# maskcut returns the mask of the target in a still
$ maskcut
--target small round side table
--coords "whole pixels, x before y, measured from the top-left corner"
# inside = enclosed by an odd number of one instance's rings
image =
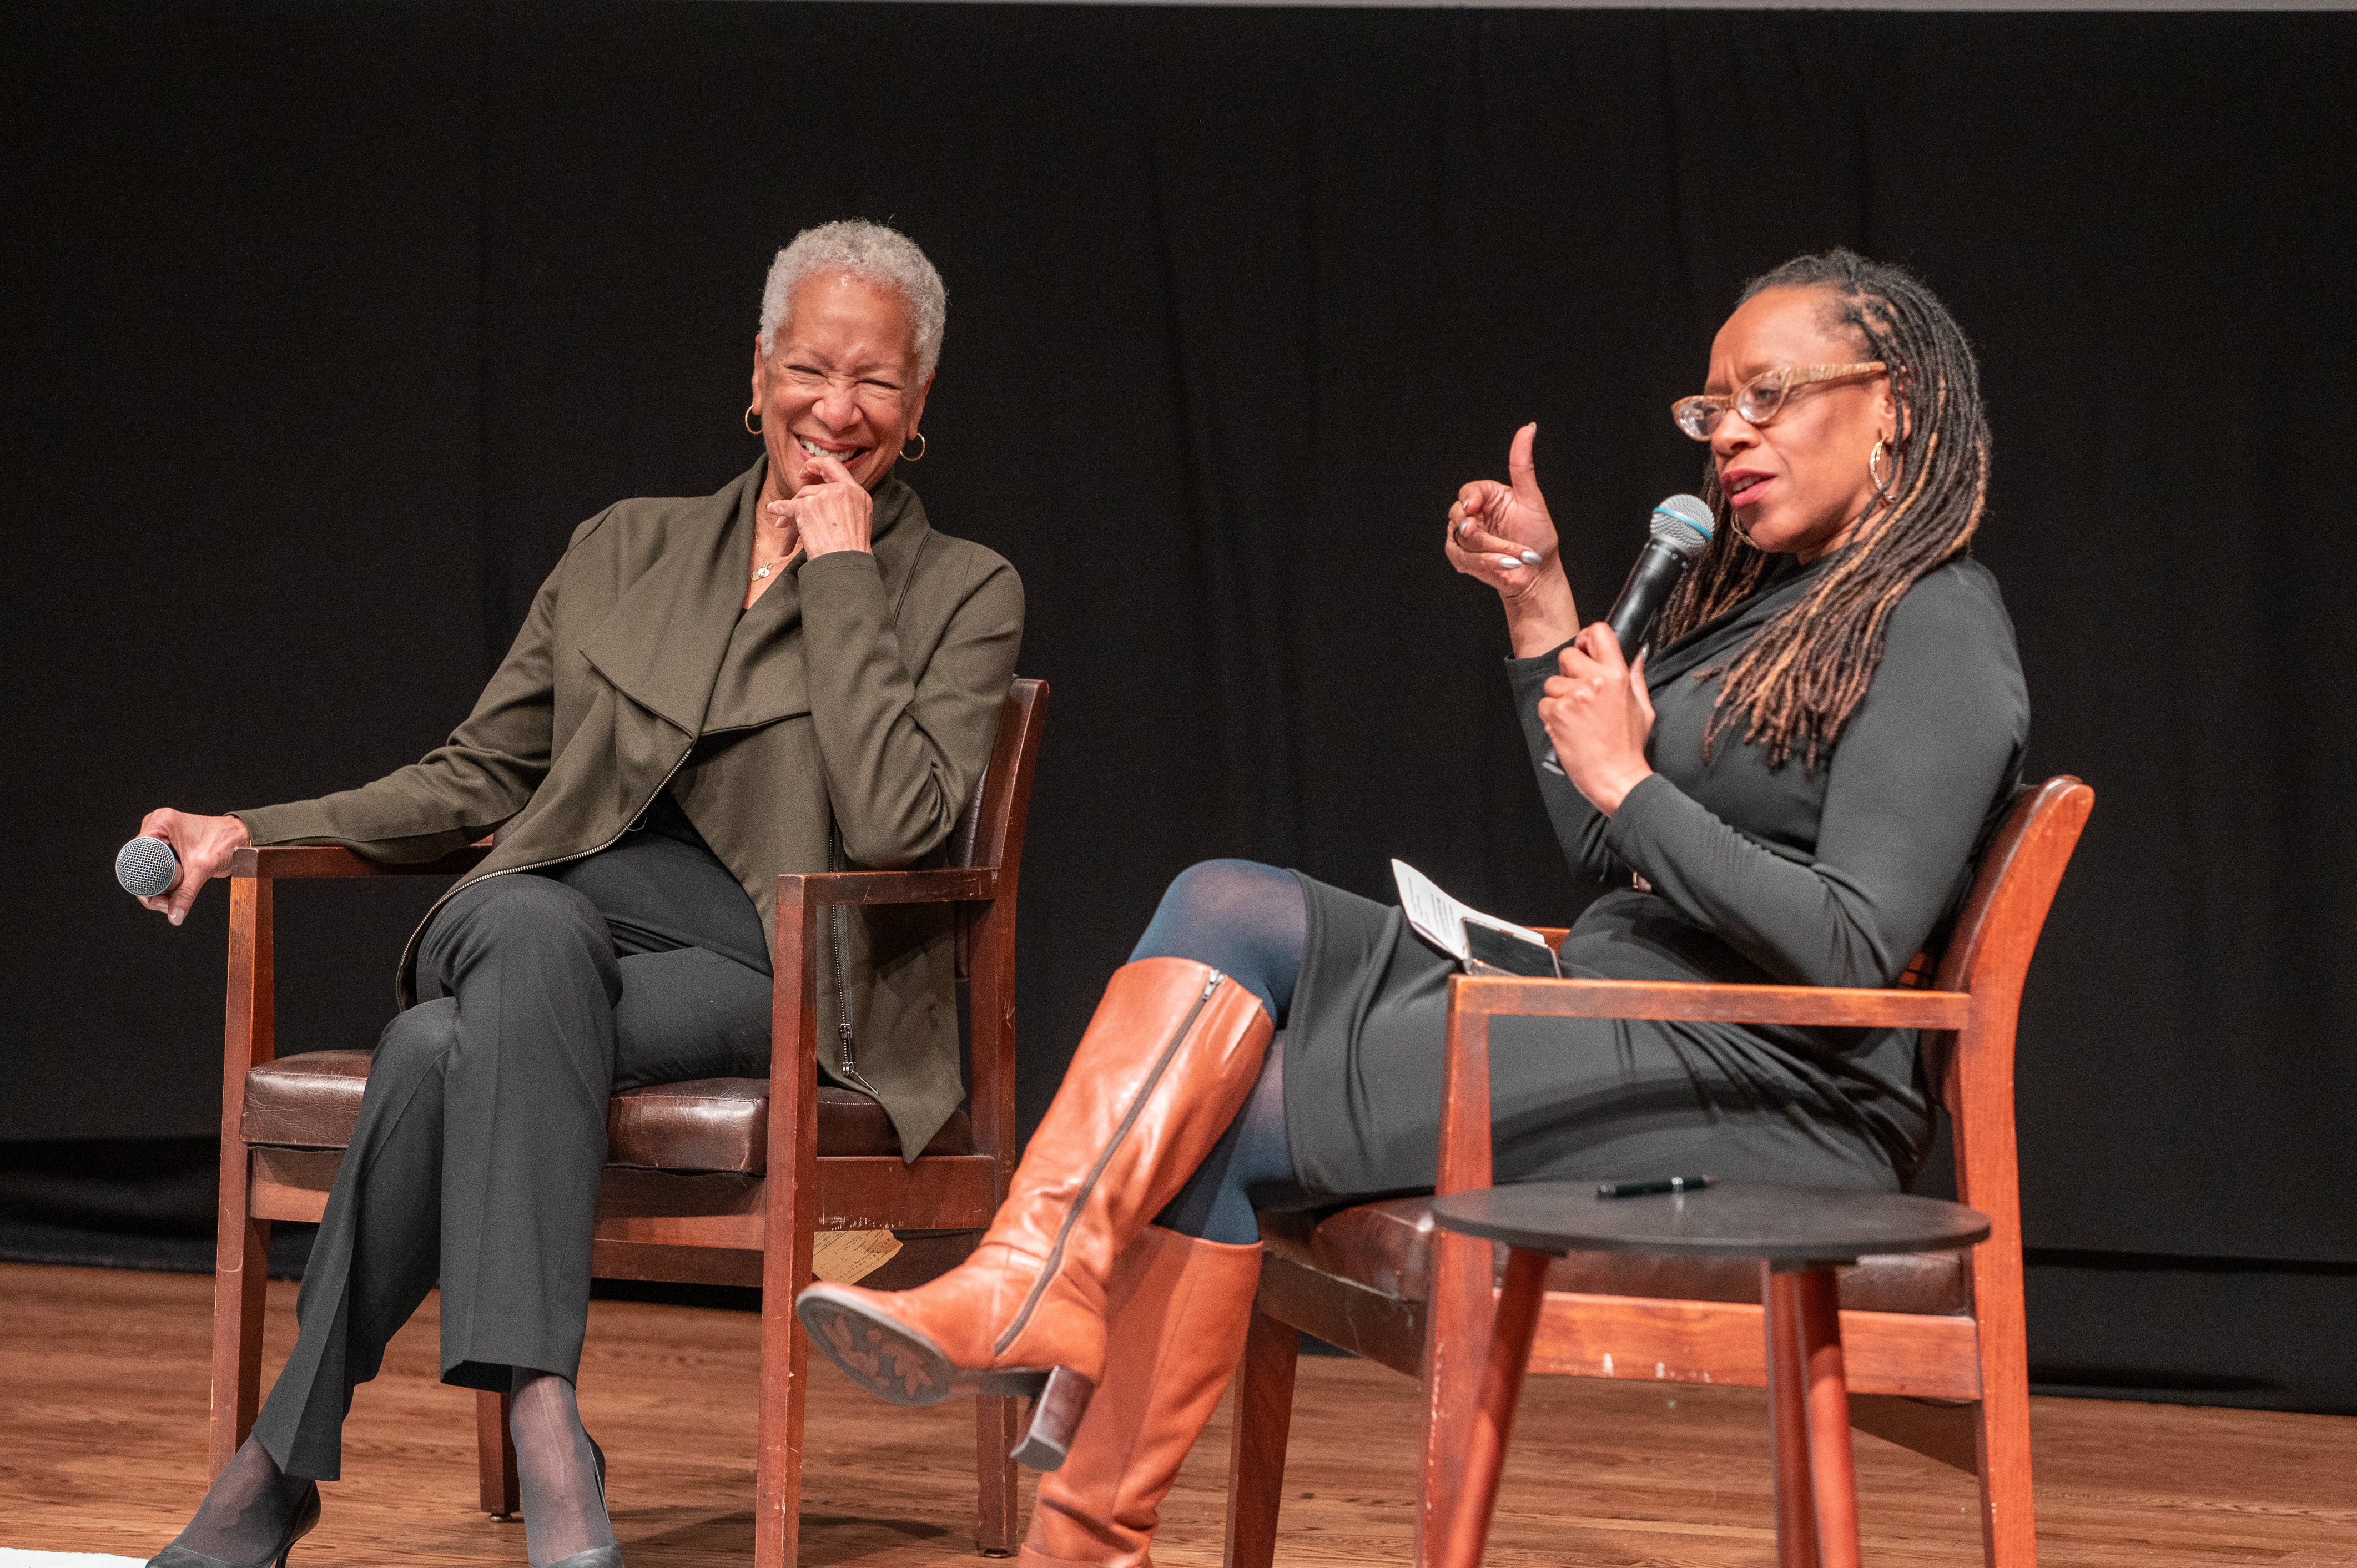
[[[1990,1233],[1987,1217],[1960,1205],[1926,1197],[1843,1189],[1727,1184],[1675,1194],[1604,1198],[1592,1183],[1555,1182],[1478,1189],[1435,1198],[1435,1221],[1447,1230],[1502,1243],[1510,1249],[1459,1498],[1448,1501],[1440,1560],[1445,1568],[1476,1568],[1485,1545],[1512,1421],[1535,1333],[1549,1260],[1571,1251],[1628,1251],[1668,1256],[1757,1259],[1761,1265],[1780,1568],[1857,1568],[1860,1558],[1835,1268],[1870,1254],[1953,1249],[1980,1242]]]

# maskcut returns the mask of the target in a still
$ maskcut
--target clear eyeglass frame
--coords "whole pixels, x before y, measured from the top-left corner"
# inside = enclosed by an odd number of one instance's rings
[[[1795,386],[1856,379],[1886,372],[1887,363],[1879,361],[1788,366],[1768,371],[1751,379],[1731,394],[1698,394],[1680,399],[1671,406],[1672,416],[1681,432],[1695,441],[1709,441],[1722,414],[1730,409],[1755,427],[1765,427],[1780,414],[1790,391]]]

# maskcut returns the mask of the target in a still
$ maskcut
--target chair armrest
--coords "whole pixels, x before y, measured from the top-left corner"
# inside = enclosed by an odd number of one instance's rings
[[[1455,1010],[1463,1015],[1619,1018],[1951,1030],[1964,1026],[1971,999],[1966,993],[1921,990],[1598,980],[1459,977],[1452,981]]]
[[[1449,981],[1437,1190],[1446,1193],[1491,1185],[1491,1170],[1489,1037],[1491,1017],[1508,1015],[1615,1018],[1960,1030],[1967,1024],[1972,997],[1960,992],[1577,979],[1564,980],[1457,976]]]
[[[781,907],[798,901],[807,906],[877,905],[986,901],[997,897],[999,874],[996,868],[943,869],[892,872],[884,871],[781,875],[779,880],[779,901]]]
[[[339,845],[295,845],[241,849],[232,853],[226,874],[232,878],[290,879],[363,877],[395,875],[457,875],[475,867],[490,851],[486,841],[427,862],[394,863],[374,861]]]

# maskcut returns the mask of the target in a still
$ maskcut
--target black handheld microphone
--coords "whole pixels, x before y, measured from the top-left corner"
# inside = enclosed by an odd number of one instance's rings
[[[1709,545],[1715,527],[1710,509],[1696,496],[1678,493],[1657,504],[1651,518],[1651,535],[1606,619],[1619,639],[1623,655],[1632,661],[1659,613],[1692,560]]]
[[[169,843],[158,838],[142,836],[127,842],[119,852],[114,865],[119,883],[128,892],[139,897],[159,897],[168,892],[179,878],[180,864]]]
[[[1624,657],[1632,662],[1660,611],[1691,562],[1709,545],[1714,532],[1714,518],[1707,505],[1692,494],[1676,494],[1657,504],[1651,517],[1651,535],[1606,619],[1615,634]],[[1552,747],[1542,759],[1541,767],[1562,777],[1565,773]]]

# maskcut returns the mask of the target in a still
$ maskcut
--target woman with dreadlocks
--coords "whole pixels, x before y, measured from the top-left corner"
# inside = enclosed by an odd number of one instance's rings
[[[1513,437],[1509,483],[1469,483],[1448,513],[1448,559],[1500,593],[1513,649],[1507,673],[1545,805],[1567,856],[1621,885],[1587,908],[1560,950],[1566,973],[1622,979],[1881,986],[1893,982],[1952,910],[2018,776],[2029,712],[2010,627],[1992,576],[1964,553],[1984,510],[1988,446],[1971,350],[1945,308],[1907,273],[1839,251],[1798,259],[1753,282],[1714,341],[1706,392],[1674,405],[1679,428],[1707,446],[1717,537],[1665,610],[1655,655],[1631,665],[1602,622],[1581,628],[1532,462],[1533,426]],[[987,1237],[966,1263],[927,1286],[894,1294],[817,1284],[799,1303],[818,1346],[872,1391],[902,1403],[1046,1386],[1024,1451],[1044,1475],[1023,1559],[1031,1563],[1145,1564],[1161,1499],[1237,1361],[1259,1267],[1256,1214],[1429,1189],[1435,1178],[1445,983],[1457,964],[1414,936],[1400,912],[1271,866],[1216,860],[1182,873],[1105,994]],[[1931,1137],[1933,1106],[1913,1033],[1674,1022],[1499,1018],[1491,1031],[1495,1176],[1500,1181],[1659,1177],[1703,1171],[1729,1178],[1894,1190],[1914,1175]]]

